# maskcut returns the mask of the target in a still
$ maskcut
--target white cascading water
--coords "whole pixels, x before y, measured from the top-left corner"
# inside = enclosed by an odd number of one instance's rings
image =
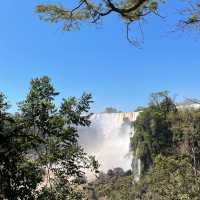
[[[121,113],[105,113],[93,114],[91,117],[91,123],[90,127],[86,127],[79,129],[79,141],[80,145],[84,148],[87,153],[94,155],[100,164],[100,170],[105,172],[109,169],[112,169],[116,167],[120,167],[126,170],[131,169],[132,161],[132,156],[130,152],[130,138],[133,133],[133,130],[131,126],[131,123],[136,120],[137,116],[138,116],[138,112],[125,112]]]

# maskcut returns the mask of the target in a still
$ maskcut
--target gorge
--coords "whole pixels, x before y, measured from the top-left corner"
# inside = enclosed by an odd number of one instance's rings
[[[105,172],[116,167],[120,167],[125,170],[130,170],[133,166],[135,173],[139,174],[139,167],[137,159],[133,158],[130,152],[130,137],[134,134],[134,130],[132,125],[138,116],[139,112],[120,112],[118,113],[99,113],[91,115],[91,123],[90,127],[79,128],[79,141],[80,145],[84,148],[87,153],[94,155],[100,164],[100,170]]]

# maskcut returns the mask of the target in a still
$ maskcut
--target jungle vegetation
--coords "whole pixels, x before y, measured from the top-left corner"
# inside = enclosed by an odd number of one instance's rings
[[[120,174],[114,175],[103,182],[97,180],[94,184],[94,188],[96,192],[98,199],[111,200],[170,200],[174,199],[179,200],[195,200],[199,199],[200,185],[200,108],[184,107],[185,108],[177,106],[167,92],[160,92],[151,95],[148,107],[143,108],[134,124],[135,133],[131,139],[131,149],[135,158],[141,159],[141,175],[139,181],[134,181],[133,175],[128,175]]]
[[[99,173],[97,179],[88,185],[84,180],[84,169],[90,169],[98,172],[98,162],[91,156],[87,155],[84,151],[78,144],[78,139],[77,126],[89,126],[91,95],[86,93],[79,99],[72,97],[63,100],[59,106],[54,102],[56,97],[59,93],[55,90],[49,77],[42,77],[31,80],[30,89],[25,99],[18,104],[19,111],[16,113],[9,112],[9,104],[2,92],[0,98],[0,194],[0,198],[12,200],[19,199],[67,199],[71,200],[92,199],[119,200],[168,200],[175,199],[180,200],[199,199],[200,185],[200,108],[180,107],[176,105],[174,101],[167,92],[162,92],[151,94],[149,105],[142,110],[133,125],[135,133],[131,139],[131,150],[134,157],[141,160],[141,174],[138,182],[134,179],[132,170],[125,172],[120,168],[111,169],[106,173]],[[92,190],[92,195],[87,196]]]
[[[83,169],[96,169],[98,165],[93,156],[88,156],[78,144],[78,139],[77,126],[89,126],[90,122],[89,120],[90,114],[89,112],[91,100],[91,95],[84,93],[79,100],[74,97],[63,99],[59,106],[55,102],[55,98],[59,94],[52,85],[50,78],[45,76],[31,80],[29,91],[25,99],[18,104],[19,111],[14,114],[9,111],[9,105],[3,93],[0,93],[0,199],[7,199],[11,200],[40,199],[65,199],[74,200],[83,199],[84,195],[80,190],[78,181],[84,174]]]

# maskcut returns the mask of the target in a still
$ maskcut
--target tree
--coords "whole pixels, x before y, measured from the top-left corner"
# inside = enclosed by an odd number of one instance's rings
[[[66,7],[58,4],[42,4],[37,6],[36,11],[41,14],[41,19],[54,23],[63,22],[63,30],[70,31],[70,30],[80,28],[81,22],[97,23],[107,16],[111,15],[113,13],[118,14],[124,23],[125,23],[127,32],[127,40],[134,45],[138,46],[140,42],[136,39],[130,37],[130,27],[132,24],[139,23],[139,29],[142,35],[140,22],[144,20],[148,16],[152,14],[163,18],[159,13],[159,5],[166,2],[163,0],[134,0],[136,1],[128,0],[117,1],[107,0],[96,1],[88,0],[82,0],[76,2],[71,6]],[[200,29],[200,4],[199,0],[186,0],[187,6],[185,9],[180,8],[183,19],[178,20],[178,26],[185,29],[190,27],[195,28],[199,31]]]
[[[133,195],[134,195],[133,199],[142,200],[169,200],[173,199],[182,200],[190,200],[188,199],[199,200],[200,185],[200,181],[199,170],[197,178],[194,175],[193,167],[187,158],[174,156],[164,156],[158,155],[155,160],[153,167],[150,170],[147,175],[140,180],[140,182],[136,183],[134,188]]]
[[[200,128],[199,124],[200,120],[200,110],[198,109],[189,109],[185,108],[180,110],[175,114],[177,115],[171,114],[169,117],[169,121],[170,119],[172,125],[171,129],[173,133],[173,142],[176,147],[176,153],[182,156],[186,156],[189,158],[194,170],[194,174],[197,174],[197,170],[200,169]]]
[[[9,106],[4,95],[0,92],[0,196],[4,199],[34,199],[33,193],[38,183],[42,180],[40,170],[35,166],[33,162],[29,162],[24,155],[27,149],[22,141],[24,141],[22,133],[22,128],[17,122],[17,117],[12,115],[7,112]]]
[[[135,123],[135,133],[131,140],[134,156],[139,158],[142,163],[142,176],[138,183],[137,181],[133,188],[133,199],[150,200],[155,200],[160,199],[167,200],[176,199],[180,200],[199,199],[200,181],[200,131],[199,126],[200,116],[200,112],[198,108],[195,109],[186,107],[178,110],[173,102],[166,92],[163,93],[153,94],[150,102],[149,107],[143,109]]]
[[[171,129],[170,130],[171,125],[168,119],[168,115],[172,112],[176,112],[176,107],[171,98],[169,97],[167,92],[156,93],[151,95],[150,100],[149,107],[143,109],[134,123],[134,134],[131,140],[131,149],[132,147],[134,157],[141,160],[141,170],[142,174],[148,171],[154,160],[157,155],[161,153],[164,154],[168,154],[173,146],[172,143],[172,139],[173,135]]]
[[[133,184],[133,179],[130,172],[124,172],[123,169],[119,168],[116,168],[112,170],[108,170],[107,174],[103,174],[103,172],[92,184],[91,182],[91,187],[93,190],[97,198],[97,199],[116,200],[130,200],[134,198],[132,198]]]
[[[2,177],[1,182],[4,197],[10,199],[72,199],[83,199],[84,197],[81,188],[77,187],[77,179],[84,176],[84,168],[96,169],[98,164],[93,157],[87,155],[79,145],[77,129],[78,126],[87,126],[90,124],[88,111],[89,111],[91,100],[91,94],[85,94],[79,99],[72,97],[63,100],[59,108],[57,108],[54,102],[55,98],[58,94],[55,90],[48,77],[37,78],[32,80],[30,90],[25,100],[19,103],[19,113],[15,116],[11,116],[5,112],[7,105],[2,96],[0,99],[0,113],[2,118],[1,122],[0,137],[1,137],[0,144],[1,149],[0,153],[1,159],[0,161],[1,171],[0,177]],[[42,179],[42,171],[43,173],[43,182]]]
[[[84,0],[75,2],[74,7],[73,5],[71,9],[57,4],[44,5],[42,4],[37,6],[36,11],[41,14],[41,19],[51,22],[56,23],[60,22],[64,22],[63,30],[70,31],[70,30],[79,28],[82,22],[98,23],[103,18],[113,13],[117,13],[125,23],[127,28],[127,39],[135,45],[138,45],[138,41],[130,38],[129,34],[130,24],[143,20],[146,15],[153,14],[158,15],[157,11],[158,5],[163,0],[155,0],[151,1],[147,0],[138,0],[136,1],[126,0],[114,2],[111,0],[103,0],[99,2]]]
[[[108,107],[104,109],[106,110],[103,112],[108,113],[118,113],[122,111],[120,111],[115,108],[111,107]]]
[[[6,111],[7,111],[8,107],[9,107],[5,97],[2,92],[1,94],[0,92],[0,192],[1,198],[12,198],[10,192],[12,192],[11,188],[10,187],[12,181],[12,177],[9,176],[10,173],[14,174],[13,171],[16,172],[16,153],[17,155],[16,147],[12,142],[12,125],[13,123],[12,119]]]
[[[188,1],[189,3],[188,7],[182,10],[181,15],[185,16],[184,17],[184,19],[180,20],[178,24],[180,28],[181,27],[184,30],[189,28],[196,29],[199,33],[200,29],[200,1],[198,0],[194,1]]]

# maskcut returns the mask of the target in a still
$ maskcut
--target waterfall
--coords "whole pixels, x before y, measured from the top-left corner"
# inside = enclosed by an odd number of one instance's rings
[[[134,160],[130,151],[130,138],[134,133],[133,129],[131,125],[133,121],[135,121],[139,113],[137,112],[125,112],[121,113],[105,113],[93,114],[91,117],[91,123],[90,127],[79,128],[79,141],[80,145],[84,148],[86,152],[96,157],[100,164],[100,170],[105,172],[109,169],[112,169],[116,167],[120,167],[126,170],[131,169],[131,165],[137,171],[139,171],[138,161],[135,160],[134,164],[131,162]],[[139,172],[136,173],[139,174]]]

